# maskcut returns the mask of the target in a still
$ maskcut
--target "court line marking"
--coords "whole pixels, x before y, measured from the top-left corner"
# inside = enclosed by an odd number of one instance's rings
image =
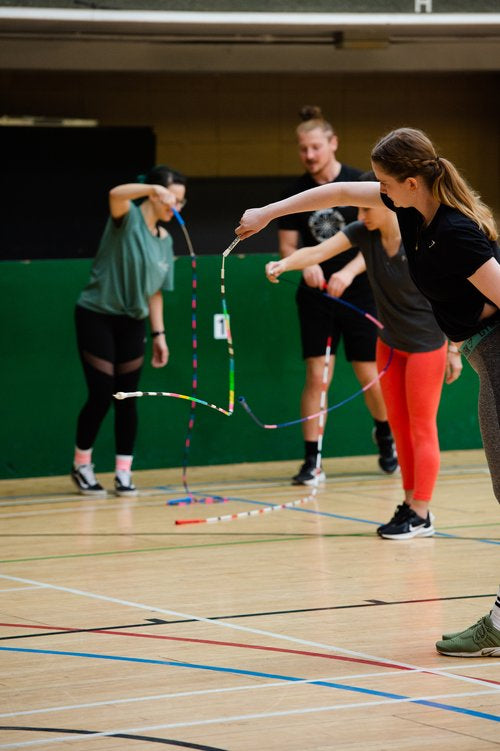
[[[210,481],[200,481],[192,484],[192,488],[197,490],[198,494],[209,494],[224,487],[224,493],[229,490],[266,489],[285,486],[292,490],[292,486],[287,486],[288,480],[281,477],[257,482],[250,480],[222,483],[216,480]],[[64,503],[69,501],[81,504],[83,499],[79,493],[62,493],[47,495],[42,494],[8,495],[0,496],[0,508],[18,505],[31,505],[49,503]],[[386,483],[389,487],[397,477],[384,476],[375,471],[364,473],[329,476],[325,482],[326,490],[329,485],[336,486],[346,484],[358,483],[363,484],[372,483],[375,478],[379,484]],[[453,476],[458,475],[485,475],[485,479],[489,479],[490,473],[487,465],[478,465],[474,467],[467,466],[447,467],[440,470],[440,479],[446,481],[447,485],[454,483],[460,484],[460,479]],[[178,483],[146,486],[139,490],[139,498],[154,497],[161,494],[175,494],[184,492],[184,488]],[[110,491],[109,500],[115,495]],[[26,478],[19,478],[20,482]]]
[[[66,650],[51,650],[23,648],[0,647],[0,651],[34,654],[79,657],[87,659],[106,660],[139,664],[149,664],[173,667],[183,667],[195,670],[203,670],[220,673],[275,679],[287,683],[305,683],[304,679],[291,676],[246,669],[188,662],[177,660],[166,660],[118,655],[110,655],[99,653],[77,652]],[[404,701],[412,703],[419,703],[432,700],[427,695],[422,698],[416,698],[381,690],[366,688],[336,682],[323,678],[307,679],[308,685],[325,687],[343,691],[380,697],[392,701]],[[500,693],[500,688],[490,687],[486,689],[484,688],[476,692],[469,692],[465,695],[472,696],[486,694],[490,695]],[[444,708],[463,713],[476,715],[479,711],[466,708],[448,707]],[[491,715],[491,719],[500,722],[500,715]]]
[[[278,688],[308,685],[318,679],[299,679],[295,681],[285,681],[257,684],[253,683],[242,686],[235,686],[212,689],[201,689],[163,694],[145,695],[137,697],[129,697],[122,699],[111,699],[94,702],[55,706],[4,713],[0,713],[0,719],[14,717],[38,714],[46,714],[58,712],[86,709],[110,705],[117,705],[206,695],[238,692],[242,691],[263,690]],[[401,671],[381,671],[375,672],[328,676],[322,679],[326,681],[356,680],[366,678],[374,678],[401,677]],[[484,694],[495,694],[496,690],[491,688],[487,690],[475,692],[465,692],[454,694],[431,695],[426,697],[428,699],[464,697]],[[497,666],[497,663],[486,663],[477,663],[468,667],[469,669],[479,667],[483,668]],[[425,669],[408,671],[405,675],[420,675]],[[461,664],[447,668],[450,670],[459,670],[465,667]],[[373,702],[366,702],[366,706],[371,706]]]
[[[166,546],[128,550],[98,551],[90,553],[77,553],[48,556],[0,560],[0,563],[6,563],[25,562],[39,560],[55,560],[69,558],[114,555],[133,554],[181,548],[218,546],[222,543],[205,543],[201,545],[177,546]],[[287,510],[311,514],[318,516],[379,526],[381,522],[367,519],[336,514],[332,512],[321,511],[312,509],[294,507]],[[436,531],[435,536],[445,538],[475,542],[479,542],[483,544],[500,545],[500,540],[485,538],[470,538],[443,532]],[[263,542],[290,541],[304,539],[300,532],[287,538],[277,539],[224,541],[223,545],[253,544]],[[241,498],[230,497],[229,499],[243,503],[264,506],[268,505],[268,502]],[[57,508],[50,513],[66,511]],[[38,515],[38,512],[26,512],[30,515]],[[76,509],[70,510],[73,514]]]
[[[206,644],[214,646],[222,646],[237,649],[243,649],[272,652],[333,660],[370,664],[378,666],[388,664],[373,660],[362,660],[358,658],[302,650],[298,650],[282,647],[273,647],[266,645],[247,644],[235,642],[228,642],[190,637],[182,637],[167,635],[136,632],[127,632],[97,628],[87,630],[86,633],[93,633],[99,635],[116,636],[181,642],[201,645]],[[66,634],[77,633],[82,633],[81,629],[70,629],[62,627],[48,626],[33,626],[29,624],[10,624],[0,623],[0,626],[36,629],[50,628]],[[498,685],[500,691],[500,682],[488,679],[478,678],[472,680],[485,683]],[[392,663],[389,667],[398,669],[397,663]],[[421,674],[427,674],[426,669],[420,669]],[[403,670],[407,671],[407,668],[398,668]]]
[[[193,615],[158,607],[112,597],[91,592],[4,574],[0,574],[0,578],[27,584],[36,584],[43,588],[64,592],[86,598],[115,603],[124,606],[185,618],[190,618],[199,622],[253,634],[257,634],[271,638],[323,649],[329,652],[335,652],[363,659],[376,660],[380,663],[412,670],[416,669],[420,670],[424,668],[410,664],[384,658],[377,658],[376,656],[336,646],[329,645],[288,635],[223,621],[214,621],[208,618]],[[457,680],[473,683],[477,685],[483,685],[479,680],[447,673],[441,670],[435,673],[432,668],[428,668],[425,672],[442,676],[447,676]]]
[[[338,704],[319,707],[308,707],[292,710],[282,710],[277,712],[257,713],[246,715],[231,716],[183,722],[111,730],[87,734],[82,740],[127,733],[147,732],[154,730],[196,726],[227,722],[282,716],[300,715],[309,713],[347,709],[385,704],[412,703],[496,722],[500,722],[500,716],[463,707],[459,707],[435,701],[427,695],[420,697],[409,697],[402,695],[328,682],[322,679],[310,681],[310,685],[317,685],[340,690],[383,697],[383,700],[350,704]],[[300,678],[260,672],[176,661],[166,661],[87,653],[81,653],[51,650],[41,650],[0,648],[3,651],[44,654],[48,654],[130,662],[146,664],[156,664],[214,671],[239,675],[251,675],[259,677],[268,677],[282,680],[285,684],[289,682],[300,682]],[[0,745],[0,749],[43,745],[47,740],[39,740]],[[497,694],[496,690],[490,689],[476,692],[468,692],[468,696]],[[61,736],[57,738],[52,738],[51,742],[64,742],[74,736]],[[448,694],[444,696],[440,695],[435,698],[451,698]]]
[[[333,518],[341,520],[353,521],[371,525],[379,526],[381,522],[358,517],[354,517],[338,514],[332,512],[322,511],[296,506],[298,507],[291,507],[287,510],[294,512],[301,512],[318,516]],[[484,538],[465,538],[461,536],[443,532],[436,531],[434,537],[450,538],[460,540],[467,540],[489,544],[500,545],[500,540]],[[258,505],[268,505],[268,503],[261,501],[230,497],[230,500]],[[490,526],[487,522],[483,526]]]
[[[251,719],[268,719],[272,717],[279,717],[341,710],[367,707],[367,702],[344,705],[334,705],[318,707],[311,707],[294,710],[286,710],[264,713],[257,713],[245,715],[227,716],[205,720],[200,720],[130,728],[94,733],[79,738],[79,740],[87,740],[119,734],[145,732],[156,730],[191,727],[215,724],[219,723],[238,722]],[[428,699],[423,699],[410,700],[402,699],[398,701],[378,701],[368,702],[369,706],[378,706],[388,704],[408,703],[408,701],[415,701],[424,705],[434,706]],[[44,740],[22,742],[11,744],[0,744],[0,749],[15,748],[22,748],[30,746],[42,745],[49,741]],[[68,740],[74,740],[74,735],[51,738],[49,742],[64,742]],[[475,712],[475,716],[498,721],[496,716],[485,713]],[[436,704],[436,708],[446,708],[446,705]],[[458,708],[454,710],[462,714],[462,709]],[[467,714],[472,713],[468,710],[463,711]]]

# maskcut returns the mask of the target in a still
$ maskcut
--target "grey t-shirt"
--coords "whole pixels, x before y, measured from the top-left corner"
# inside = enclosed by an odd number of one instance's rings
[[[375,299],[379,318],[384,327],[379,333],[380,338],[390,346],[410,353],[433,351],[444,344],[445,338],[435,319],[430,304],[417,288],[410,276],[405,250],[402,244],[394,257],[388,256],[381,242],[381,237],[379,231],[369,231],[362,222],[357,221],[346,226],[343,231],[353,245],[358,246],[362,253],[366,263],[367,273]]]

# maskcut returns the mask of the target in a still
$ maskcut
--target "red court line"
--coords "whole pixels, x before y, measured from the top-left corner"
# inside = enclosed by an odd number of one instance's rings
[[[85,633],[107,634],[107,635],[164,640],[240,648],[316,657],[327,659],[389,668],[411,672],[415,672],[415,668],[408,667],[400,664],[360,658],[309,651],[258,645],[195,638],[125,632],[101,629],[84,629]],[[7,623],[0,623],[0,627],[11,627],[42,630],[47,629],[69,633],[76,632],[82,633],[82,629],[68,628],[44,625],[33,626],[29,624]],[[476,677],[472,678],[482,682],[500,685],[500,681]],[[423,674],[437,675],[431,671],[421,670]]]

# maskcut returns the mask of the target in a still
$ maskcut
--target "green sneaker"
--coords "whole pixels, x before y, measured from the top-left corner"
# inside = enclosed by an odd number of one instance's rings
[[[469,627],[461,631],[446,633],[442,635],[442,639],[445,640],[453,639],[459,636],[469,635],[482,620],[481,617],[476,623]],[[490,613],[491,616],[491,610]]]
[[[436,643],[436,648],[439,653],[446,655],[458,657],[500,657],[500,631],[493,626],[490,616],[488,614],[482,618],[473,626],[454,637],[449,639],[445,639]]]

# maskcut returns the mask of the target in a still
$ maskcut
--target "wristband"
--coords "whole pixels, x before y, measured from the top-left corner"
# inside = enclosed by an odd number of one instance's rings
[[[160,335],[164,335],[165,333],[165,331],[164,330],[154,331],[151,332],[151,336],[152,338],[156,337]]]

